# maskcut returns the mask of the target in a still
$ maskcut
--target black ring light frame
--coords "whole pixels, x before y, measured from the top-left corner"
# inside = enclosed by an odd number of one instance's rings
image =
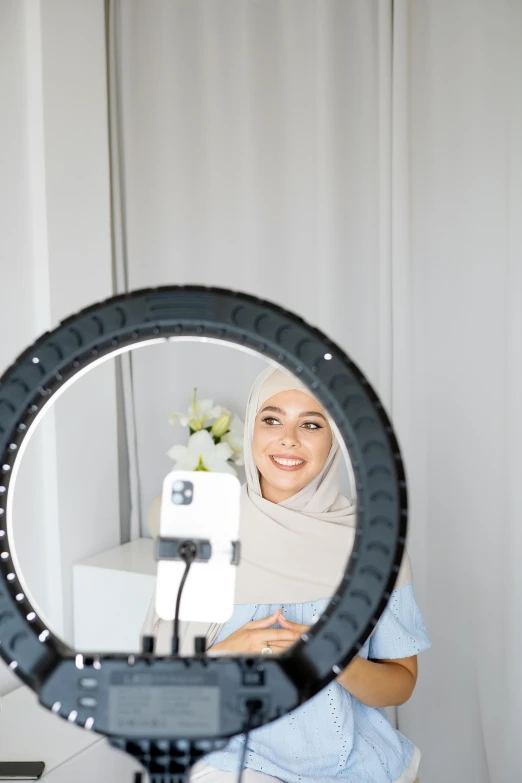
[[[254,699],[261,708],[252,726],[259,726],[280,717],[314,695],[340,673],[363,645],[385,608],[395,584],[404,549],[407,523],[407,496],[404,466],[392,425],[374,390],[351,359],[320,331],[281,307],[240,292],[199,286],[172,286],[131,292],[88,307],[37,339],[0,378],[0,654],[14,672],[39,695],[41,704],[71,722],[108,736],[111,744],[136,756],[157,781],[182,781],[189,766],[205,753],[225,745],[230,737],[244,731],[248,704]],[[83,654],[68,647],[49,630],[25,593],[12,542],[11,510],[14,482],[24,442],[53,396],[90,366],[143,343],[177,338],[221,340],[257,353],[288,369],[306,383],[335,421],[351,461],[357,496],[357,526],[354,547],[343,579],[323,615],[290,651],[276,658],[237,656],[158,657],[152,654]],[[154,725],[150,715],[134,713],[134,726],[120,694],[159,685],[171,700],[172,715],[164,725]],[[186,703],[196,688],[204,704],[186,721],[186,713],[176,714],[176,694]]]

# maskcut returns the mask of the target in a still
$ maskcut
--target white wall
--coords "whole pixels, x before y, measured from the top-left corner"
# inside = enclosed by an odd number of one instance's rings
[[[8,0],[0,5],[0,51],[4,66],[0,70],[3,106],[1,155],[0,210],[3,224],[0,263],[2,283],[0,290],[0,366],[5,368],[28,343],[78,309],[112,294],[104,13],[104,1],[70,3],[65,0]],[[53,628],[71,640],[72,614],[70,582],[72,562],[119,543],[119,526],[114,368],[108,365],[98,370],[96,379],[88,377],[60,398],[55,414],[49,414],[29,446],[15,497],[15,545],[32,594]],[[0,664],[0,694],[17,683]],[[90,437],[93,419],[104,429],[103,443]],[[86,490],[78,504],[77,486],[80,480]]]

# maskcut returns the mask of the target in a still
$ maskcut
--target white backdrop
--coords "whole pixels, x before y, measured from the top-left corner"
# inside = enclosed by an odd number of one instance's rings
[[[212,284],[249,291],[296,311],[341,343],[387,396],[390,388],[390,304],[387,283],[389,261],[380,230],[390,222],[390,204],[382,194],[390,179],[378,161],[388,153],[384,130],[389,124],[389,97],[378,76],[390,47],[390,16],[371,5],[270,3],[226,3],[159,3],[154,14],[144,3],[113,3],[117,73],[121,74],[118,94],[125,193],[123,221],[127,228],[127,272],[130,289],[178,282]],[[139,352],[133,357],[142,517],[170,464],[163,454],[179,435],[167,427],[168,411],[186,408],[193,387],[243,414],[250,385],[263,364],[234,350],[192,346]]]
[[[522,202],[522,6],[521,2],[411,3],[410,14],[403,14],[403,43],[408,42],[409,137],[409,245],[408,263],[410,335],[409,344],[412,418],[393,413],[402,436],[409,430],[417,459],[409,459],[417,511],[412,519],[416,576],[423,578],[424,606],[433,647],[424,659],[415,698],[400,710],[402,727],[416,736],[429,759],[427,780],[506,781],[520,774],[522,751],[519,736],[522,681],[519,651],[522,643],[520,555],[522,551],[521,503],[520,498],[522,415],[522,241],[520,218]],[[394,399],[400,400],[402,384]]]
[[[419,678],[413,697],[399,709],[399,727],[422,749],[421,783],[500,783],[516,779],[522,760],[518,735],[522,680],[518,651],[522,645],[521,504],[518,488],[522,471],[522,227],[522,3],[518,0],[432,0],[423,4],[399,0],[389,0],[193,0],[110,3],[117,38],[111,51],[119,65],[119,94],[112,93],[112,114],[120,114],[119,158],[111,161],[122,191],[113,225],[122,230],[116,258],[124,267],[117,289],[183,282],[214,284],[250,291],[294,310],[334,338],[362,368],[393,417],[407,462],[411,507],[409,545],[418,599],[433,646],[419,657]],[[71,4],[63,0],[5,1],[0,11],[6,119],[2,128],[2,230],[0,313],[2,367],[33,337],[79,307],[113,291],[103,1]],[[190,373],[184,356],[170,360],[151,351],[135,354],[133,368],[140,483],[133,491],[145,509],[167,464],[163,454],[176,435],[165,422],[170,411],[184,406],[193,384],[233,407],[240,406],[256,368],[230,355],[218,373],[198,351]],[[87,541],[65,543],[67,559],[103,549],[118,538],[117,455],[112,453],[113,480],[85,511],[93,521]],[[45,512],[51,522],[69,514],[65,461],[40,450],[40,480],[47,489]],[[49,553],[37,579],[52,601],[61,601],[53,566],[53,541],[33,539]],[[117,400],[110,377],[102,395],[77,402],[102,416]],[[51,441],[67,440],[75,406],[63,420],[49,423]],[[87,475],[100,452],[78,456]]]
[[[336,0],[268,2],[158,2],[153,9],[139,1],[113,4],[118,18],[129,279],[131,287],[188,282],[223,285],[246,290],[289,307],[326,331],[361,365],[391,413],[407,460],[412,510],[409,539],[417,596],[434,646],[419,657],[419,681],[412,699],[399,710],[399,727],[422,748],[422,783],[500,783],[515,776],[521,761],[515,706],[520,702],[522,679],[515,653],[522,640],[520,576],[516,561],[522,547],[515,482],[522,465],[516,445],[521,434],[521,236],[516,220],[522,185],[518,139],[522,134],[521,4],[480,2],[394,3],[393,21],[391,3]],[[161,359],[142,354],[134,359],[138,437],[151,445],[151,414],[143,387],[162,372]],[[174,409],[185,403],[193,379],[202,373],[195,354],[193,371],[182,380],[175,361],[162,371],[178,381],[171,397]],[[140,472],[146,506],[160,471],[147,446],[142,452]],[[229,388],[229,367],[207,385],[221,399]]]

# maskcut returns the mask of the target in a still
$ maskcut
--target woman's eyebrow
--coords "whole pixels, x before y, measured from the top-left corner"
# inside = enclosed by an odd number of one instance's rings
[[[326,420],[325,416],[321,413],[317,411],[304,411],[306,412],[302,412],[298,415],[303,416],[314,416],[321,417],[325,422]]]
[[[299,414],[300,417],[307,416],[316,416],[321,418],[326,421],[325,416],[321,413],[317,411],[304,411]],[[286,412],[282,408],[274,406],[266,406],[261,412],[269,411],[279,413],[284,415]]]

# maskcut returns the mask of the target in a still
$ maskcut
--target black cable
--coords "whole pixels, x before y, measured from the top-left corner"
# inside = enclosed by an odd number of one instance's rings
[[[247,701],[246,706],[248,711],[248,715],[246,723],[245,737],[239,773],[238,783],[242,783],[243,773],[245,769],[246,753],[247,753],[248,741],[252,727],[253,719],[257,712],[260,711],[263,705],[261,701],[257,699],[254,699]]]
[[[173,633],[172,642],[172,655],[178,655],[179,651],[179,613],[182,594],[190,568],[195,559],[196,553],[196,545],[191,541],[185,541],[179,548],[179,556],[185,561],[186,567],[180,585],[178,589],[175,612]]]

